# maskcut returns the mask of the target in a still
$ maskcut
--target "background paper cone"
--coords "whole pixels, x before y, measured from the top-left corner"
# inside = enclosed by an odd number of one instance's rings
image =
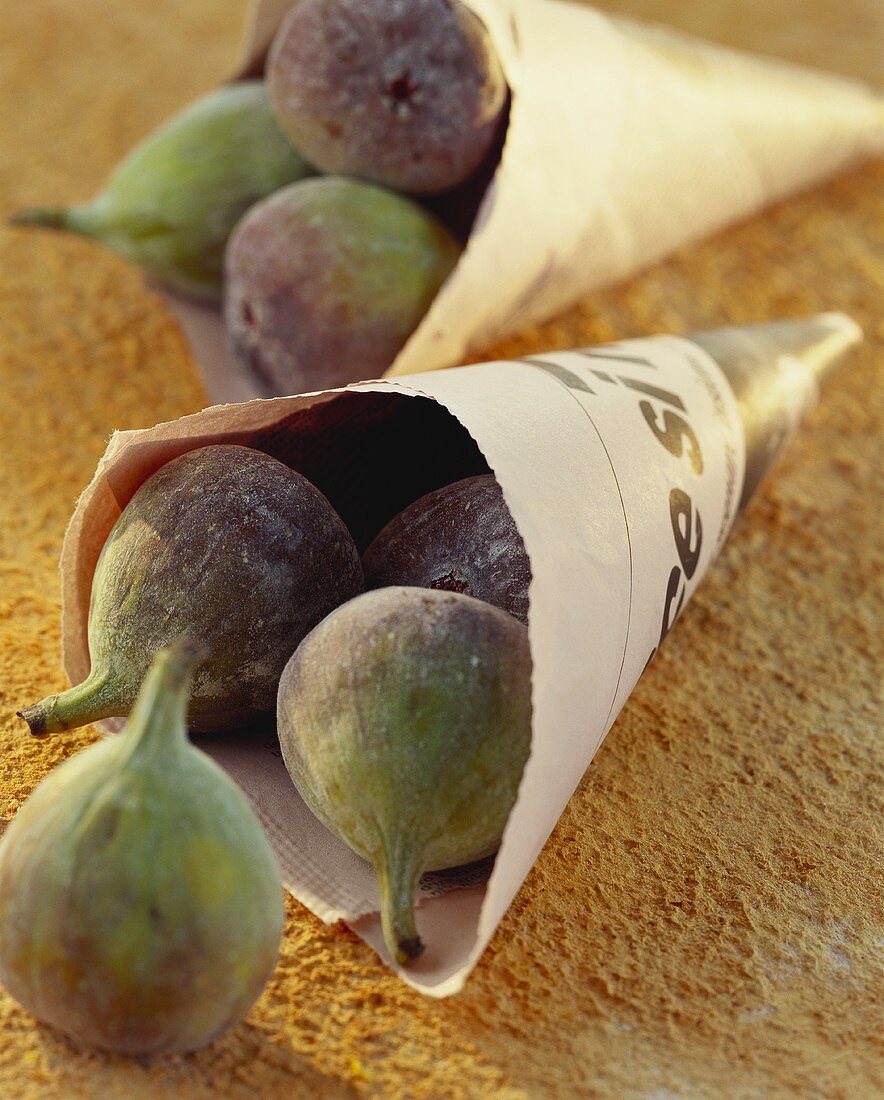
[[[534,713],[532,753],[488,887],[460,874],[430,876],[424,892],[440,896],[421,907],[418,917],[427,952],[404,978],[427,993],[444,997],[460,988],[529,871],[588,764],[639,677],[726,539],[743,498],[746,438],[755,481],[816,393],[817,379],[860,336],[856,324],[840,314],[704,334],[694,340],[666,336],[361,384],[337,391],[213,408],[149,430],[115,434],[71,521],[62,557],[64,658],[75,683],[89,670],[85,630],[92,574],[107,532],[138,486],[165,461],[195,447],[222,441],[250,445],[287,461],[322,488],[344,517],[362,547],[401,506],[437,486],[491,467],[499,480],[533,564],[530,619]],[[281,859],[286,885],[323,920],[347,919],[383,956],[373,871],[311,816],[287,778],[273,732],[201,740],[250,794]],[[443,893],[453,883],[472,888]]]
[[[503,156],[462,259],[388,373],[409,374],[463,362],[484,347],[522,327],[545,320],[587,294],[635,272],[673,250],[884,149],[884,99],[881,94],[849,80],[722,48],[669,31],[606,16],[584,5],[556,0],[469,0],[490,29],[514,96]],[[239,400],[258,395],[259,387],[230,360],[220,320],[214,312],[174,299],[214,400]],[[266,0],[255,7],[245,49],[246,70],[257,67],[291,0]]]

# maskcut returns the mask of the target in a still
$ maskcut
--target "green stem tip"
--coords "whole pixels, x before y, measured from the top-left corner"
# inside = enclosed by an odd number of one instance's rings
[[[208,656],[208,647],[184,637],[157,652],[138,692],[123,734],[147,753],[161,746],[184,745],[188,744],[187,719],[191,680],[196,667]]]
[[[93,669],[85,681],[61,693],[51,695],[34,705],[17,712],[19,717],[27,723],[33,736],[40,737],[77,728],[105,718],[123,715],[128,709],[118,689],[105,674]]]
[[[407,966],[423,953],[424,945],[417,932],[414,913],[414,895],[420,875],[420,869],[414,861],[406,858],[390,856],[385,850],[375,864],[380,893],[382,928],[387,947],[399,965]]]
[[[17,716],[27,723],[31,735],[35,737],[46,737],[51,731],[47,727],[48,714],[47,703],[57,696],[17,712]]]
[[[68,219],[68,209],[63,207],[46,207],[29,209],[13,215],[9,218],[9,224],[13,226],[38,226],[50,228],[63,229],[69,228]]]
[[[156,653],[147,676],[166,691],[186,691],[195,668],[209,656],[209,647],[204,643],[185,637],[172,642]]]
[[[108,672],[93,668],[86,680],[62,693],[52,695],[34,705],[17,712],[28,725],[32,736],[40,737],[81,727],[109,717],[120,717],[128,714],[132,706],[134,693],[117,682]],[[194,667],[205,658],[208,652],[203,643],[182,639],[165,648],[158,653],[138,696],[149,697],[150,702],[142,704],[142,709],[149,709],[165,696],[173,697],[172,709],[186,714],[187,690]]]

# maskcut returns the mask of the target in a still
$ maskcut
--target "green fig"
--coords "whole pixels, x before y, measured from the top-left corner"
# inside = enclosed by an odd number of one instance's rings
[[[108,536],[93,577],[89,622],[91,669],[86,681],[20,712],[35,735],[58,732],[109,717],[127,715],[156,652],[178,637],[191,636],[207,646],[208,655],[195,676],[189,711],[191,729],[205,731],[235,728],[273,711],[279,677],[290,655],[307,632],[337,605],[363,591],[359,554],[347,529],[324,495],[301,475],[270,456],[243,446],[217,445],[192,450],[165,464],[137,490]]]
[[[527,627],[497,608],[462,594],[398,586],[367,593],[338,608],[305,638],[284,670],[278,694],[278,735],[287,769],[306,804],[331,831],[374,865],[380,892],[383,933],[391,954],[404,966],[423,951],[414,916],[414,896],[421,874],[478,860],[496,851],[516,797],[531,743],[531,664]]]
[[[216,300],[221,296],[224,248],[232,228],[251,205],[279,188],[312,174],[312,170],[290,143],[272,115],[262,81],[244,81],[221,88],[196,102],[144,140],[124,159],[99,195],[87,204],[65,208],[36,209],[19,214],[12,222],[61,228],[99,240],[143,268],[149,274],[171,287],[197,297]]]
[[[13,820],[0,843],[0,979],[12,997],[37,1018],[82,1041],[105,1049],[142,1055],[194,1050],[243,1018],[260,993],[276,962],[285,914],[279,869],[270,845],[244,794],[211,759],[188,743],[185,724],[187,689],[198,650],[182,641],[158,654],[123,733],[86,749],[57,768],[38,787]]]

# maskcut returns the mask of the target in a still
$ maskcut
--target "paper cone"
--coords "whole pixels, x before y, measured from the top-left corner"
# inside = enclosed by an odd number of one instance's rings
[[[675,249],[884,149],[884,97],[858,83],[722,48],[672,32],[600,14],[585,5],[551,0],[468,0],[490,30],[514,96],[503,156],[460,262],[388,374],[412,374],[458,363],[517,329],[546,320],[590,292],[632,274]],[[262,394],[254,381],[231,361],[217,313],[177,300],[172,302],[189,334],[214,400],[241,400]],[[255,5],[245,49],[245,70],[260,71],[261,59],[291,0],[266,0]]]
[[[222,442],[247,444],[286,461],[323,489],[363,547],[399,509],[431,489],[477,472],[493,469],[524,540],[532,564],[529,627],[533,664],[533,749],[488,886],[477,869],[427,877],[418,922],[428,950],[404,980],[439,997],[459,989],[493,933],[618,712],[728,535],[734,518],[816,392],[818,378],[860,335],[855,323],[835,313],[804,320],[713,332],[687,339],[665,336],[354,385],[344,390],[206,409],[176,422],[114,436],[71,521],[62,558],[64,659],[73,682],[83,679],[90,665],[85,631],[92,577],[98,554],[113,523],[138,486],[164,462],[195,447]],[[251,796],[277,850],[289,890],[324,920],[346,919],[384,958],[373,870],[311,816],[288,779],[273,732],[201,740]]]

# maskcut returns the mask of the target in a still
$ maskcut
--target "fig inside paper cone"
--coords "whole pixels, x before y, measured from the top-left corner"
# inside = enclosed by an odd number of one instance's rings
[[[362,548],[393,514],[431,488],[491,469],[501,485],[532,562],[530,634],[534,671],[534,747],[489,885],[431,898],[419,909],[418,921],[428,951],[406,981],[439,997],[459,990],[540,851],[581,775],[644,667],[713,559],[737,512],[743,478],[743,440],[765,435],[750,416],[771,414],[778,446],[780,421],[772,404],[740,403],[724,377],[758,370],[788,407],[788,430],[816,388],[815,378],[859,337],[854,324],[839,314],[701,335],[696,342],[665,336],[425,374],[414,378],[362,383],[343,391],[210,408],[182,420],[114,437],[71,522],[62,557],[65,668],[75,683],[89,671],[86,624],[94,565],[110,527],[140,484],[164,462],[194,447],[220,442],[252,445],[296,467],[331,498]],[[300,801],[283,767],[272,726],[246,737],[216,737],[203,743],[252,797],[280,857],[288,888],[324,920],[347,919],[381,954],[376,889],[370,866],[330,835]],[[715,346],[724,374],[700,344]]]
[[[884,96],[856,82],[718,46],[657,27],[603,15],[585,4],[556,0],[465,0],[488,27],[512,91],[512,105],[499,167],[486,193],[461,260],[389,370],[388,376],[418,373],[467,361],[486,347],[524,327],[547,320],[589,293],[629,276],[672,251],[884,149]],[[171,297],[215,402],[265,396],[260,387],[231,357],[218,313]],[[269,44],[292,0],[260,0],[251,5],[240,74],[258,75]]]
[[[472,5],[491,28],[513,90],[513,105],[501,164],[464,256],[388,374],[409,374],[460,362],[525,326],[546,321],[591,292],[628,277],[686,243],[709,234],[884,148],[884,97],[848,80],[723,48],[662,29],[604,16],[585,5],[551,0],[478,0]]]
[[[360,389],[210,408],[177,422],[142,432],[118,433],[113,437],[92,486],[78,508],[67,535],[63,557],[65,584],[73,586],[65,610],[67,632],[79,642],[66,659],[71,677],[81,677],[88,669],[86,625],[92,574],[108,532],[139,486],[166,462],[196,447],[222,442],[248,446],[264,452],[297,469],[328,497],[351,531],[360,552],[399,510],[424,494],[461,478],[488,472],[488,466],[470,433],[434,401],[409,397],[402,393],[376,393]]]

